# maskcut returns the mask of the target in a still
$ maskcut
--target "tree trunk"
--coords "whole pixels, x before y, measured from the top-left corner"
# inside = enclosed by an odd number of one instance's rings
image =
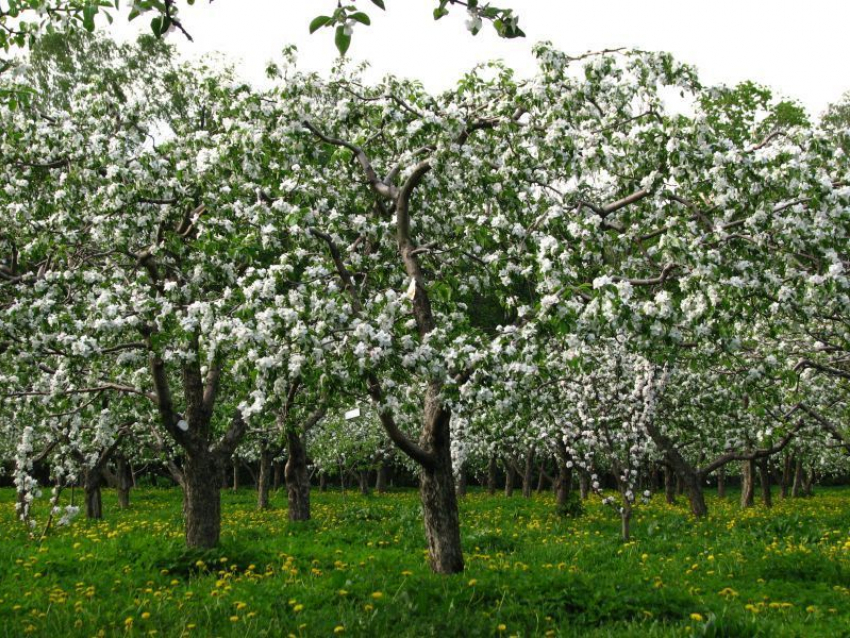
[[[685,491],[684,481],[682,475],[677,472],[676,475],[676,491],[677,495],[683,495]]]
[[[795,462],[795,468],[792,491],[792,497],[798,497],[803,495],[803,464],[801,458],[797,458]]]
[[[803,492],[805,496],[813,496],[813,486],[815,481],[816,475],[814,465],[809,472],[805,474],[804,478],[803,487]]]
[[[782,499],[787,499],[789,495],[789,491],[793,478],[794,455],[788,453],[784,455],[783,464],[783,469],[780,482],[780,494]]]
[[[664,477],[665,497],[667,504],[676,504],[676,486],[674,478],[674,473],[672,468],[665,466],[664,471]]]
[[[236,492],[239,488],[239,476],[240,470],[238,461],[234,459],[232,469],[232,490]]]
[[[212,479],[220,473],[220,463],[212,453],[204,452],[186,456],[183,465],[185,532],[187,546],[191,548],[212,548],[218,545],[220,536],[221,516],[220,490],[218,481]]]
[[[272,455],[270,451],[263,449],[260,453],[260,464],[259,477],[257,483],[257,509],[264,510],[269,508],[269,493],[271,481],[272,459]]]
[[[744,460],[741,465],[741,497],[740,504],[741,508],[748,508],[754,506],[754,461],[750,460]]]
[[[102,477],[101,473],[95,469],[90,469],[84,472],[84,490],[86,510],[86,517],[90,519],[96,519],[98,520],[103,518],[103,513],[101,487]]]
[[[590,476],[587,470],[580,470],[579,475],[579,481],[580,497],[582,501],[588,500],[590,489]]]
[[[361,495],[367,496],[370,494],[370,490],[368,480],[368,470],[358,470],[358,478],[359,488]]]
[[[762,458],[758,464],[759,475],[760,479],[763,505],[768,508],[772,507],[772,498],[771,483],[769,465],[769,458]]]
[[[542,494],[545,488],[546,475],[545,468],[546,463],[544,459],[539,468],[538,476],[538,480],[536,490],[537,494]]]
[[[726,496],[726,473],[725,466],[718,469],[717,476],[717,492],[718,498],[724,499]]]
[[[558,472],[556,484],[556,506],[559,512],[563,512],[567,507],[572,486],[572,468],[569,468],[564,461],[559,459],[558,462]]]
[[[529,450],[526,455],[524,469],[522,476],[522,496],[525,498],[531,498],[532,494],[532,489],[534,453],[533,450]]]
[[[116,491],[119,508],[124,509],[129,508],[130,502],[130,492],[133,482],[132,471],[129,464],[124,456],[119,456],[116,460],[116,476],[117,482],[116,487]]]
[[[515,478],[516,472],[514,467],[512,463],[509,461],[505,463],[505,482],[504,495],[507,497],[512,497],[513,495]]]
[[[432,467],[423,467],[420,473],[420,494],[423,507],[424,526],[429,549],[431,567],[434,572],[442,574],[451,574],[463,571],[464,565],[461,543],[458,507],[455,489],[450,446],[450,423],[451,413],[439,405],[438,394],[429,389],[425,409],[426,428],[423,434],[422,441],[435,457]]]
[[[320,492],[325,492],[327,489],[327,476],[325,472],[321,472],[319,475],[319,488]]]
[[[386,493],[388,481],[387,480],[388,469],[384,462],[381,462],[377,470],[376,482],[375,487],[376,491],[380,494]]]
[[[495,456],[491,456],[488,462],[487,487],[488,494],[493,495],[495,494],[497,486],[497,461]]]
[[[703,487],[703,477],[700,473],[694,474],[689,473],[682,476],[682,483],[689,502],[690,509],[693,516],[697,518],[702,518],[708,515],[708,511],[704,496]]]
[[[288,457],[284,472],[288,498],[289,521],[305,521],[310,519],[310,487],[306,451],[301,439],[297,432],[290,429],[287,433],[287,447]]]

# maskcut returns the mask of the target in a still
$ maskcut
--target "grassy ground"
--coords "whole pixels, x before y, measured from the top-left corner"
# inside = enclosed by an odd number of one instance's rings
[[[461,503],[467,571],[456,577],[436,577],[428,571],[416,493],[411,491],[370,497],[314,493],[314,521],[297,525],[287,523],[284,492],[275,495],[271,512],[255,512],[253,491],[223,492],[224,528],[221,549],[211,553],[188,552],[183,548],[178,490],[134,490],[132,508],[119,512],[111,494],[105,493],[106,520],[95,524],[79,519],[70,527],[55,531],[40,547],[26,540],[13,516],[13,491],[0,491],[0,635],[105,636],[119,635],[200,636],[513,636],[850,636],[850,489],[820,490],[815,498],[778,501],[773,509],[738,510],[735,501],[710,498],[711,519],[695,524],[682,506],[668,506],[656,498],[650,506],[640,508],[633,523],[634,543],[619,543],[616,515],[594,498],[580,519],[562,519],[552,514],[553,503],[549,495],[529,500],[473,493]]]

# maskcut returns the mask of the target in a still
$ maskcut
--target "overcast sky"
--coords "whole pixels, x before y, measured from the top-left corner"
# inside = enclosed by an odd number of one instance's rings
[[[697,66],[704,83],[734,83],[748,78],[767,85],[783,96],[797,98],[815,115],[850,88],[850,0],[496,0],[493,5],[516,9],[527,39],[499,40],[488,26],[475,38],[465,30],[465,13],[459,8],[438,23],[431,19],[436,0],[386,0],[386,14],[366,0],[357,1],[374,19],[371,27],[357,25],[349,55],[355,60],[369,60],[375,74],[391,73],[421,79],[429,89],[444,89],[477,62],[501,58],[525,77],[535,71],[531,45],[540,40],[552,40],[558,48],[570,53],[623,46],[670,51],[679,59]],[[210,5],[200,0],[196,6],[182,9],[183,22],[195,39],[194,44],[177,34],[168,36],[188,56],[219,50],[240,64],[243,73],[253,79],[261,80],[266,62],[277,57],[284,44],[296,44],[299,50],[299,63],[308,70],[328,70],[336,54],[330,28],[309,36],[308,24],[315,16],[332,12],[337,0],[216,0]],[[128,38],[145,23],[131,26],[118,19],[111,31]]]

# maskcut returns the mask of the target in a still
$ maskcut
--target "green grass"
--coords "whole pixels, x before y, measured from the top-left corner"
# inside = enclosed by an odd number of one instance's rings
[[[186,552],[182,538],[179,490],[134,490],[131,510],[118,511],[112,494],[104,493],[106,520],[96,523],[80,520],[51,534],[40,547],[27,540],[13,514],[13,491],[0,489],[0,635],[94,636],[98,635],[221,636],[332,636],[337,627],[342,635],[397,636],[586,636],[850,636],[850,489],[823,489],[813,498],[778,501],[773,509],[739,510],[733,497],[724,502],[710,497],[711,518],[698,523],[691,520],[684,506],[668,506],[656,498],[650,506],[639,508],[633,523],[634,543],[620,543],[616,515],[594,498],[581,519],[562,519],[552,513],[554,503],[549,495],[528,500],[472,493],[461,504],[467,571],[460,576],[438,577],[428,571],[417,496],[413,490],[369,497],[331,493],[313,495],[314,520],[302,525],[287,522],[284,493],[275,494],[271,512],[255,512],[253,491],[223,492],[223,540],[216,552]]]

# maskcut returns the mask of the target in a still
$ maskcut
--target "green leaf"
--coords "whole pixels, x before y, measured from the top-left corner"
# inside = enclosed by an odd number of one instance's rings
[[[328,16],[318,16],[312,20],[309,26],[309,32],[312,34],[332,21],[332,18]]]
[[[362,12],[356,12],[349,15],[349,18],[356,21],[368,26],[372,23],[368,15]]]
[[[448,9],[447,9],[443,7],[439,7],[439,8],[434,9],[433,15],[435,20],[438,20],[445,16],[449,13]]]
[[[83,26],[87,31],[92,32],[95,30],[95,25],[94,18],[97,13],[98,9],[95,5],[91,4],[86,4],[83,9]]]
[[[350,46],[351,40],[351,36],[345,33],[345,26],[339,26],[336,28],[335,43],[337,48],[341,56],[345,56],[346,53]]]
[[[372,3],[380,8],[380,9],[385,10],[385,5],[383,0],[371,0]]]

